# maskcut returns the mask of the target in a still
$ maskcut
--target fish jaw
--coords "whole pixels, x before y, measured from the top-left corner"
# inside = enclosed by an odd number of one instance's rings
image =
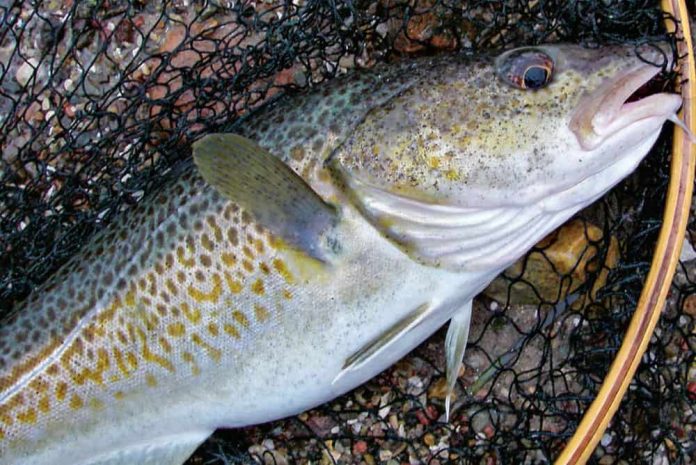
[[[583,150],[591,151],[597,148],[609,137],[630,128],[634,124],[642,120],[654,118],[663,122],[676,112],[683,105],[680,95],[667,93],[657,93],[633,102],[627,102],[630,96],[641,87],[647,83],[659,73],[660,69],[652,65],[644,64],[622,73],[606,82],[595,91],[584,97],[571,118],[569,126]]]

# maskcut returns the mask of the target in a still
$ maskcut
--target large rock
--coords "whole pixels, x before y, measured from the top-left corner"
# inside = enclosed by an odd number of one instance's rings
[[[602,229],[584,220],[576,219],[569,222],[544,238],[526,255],[511,266],[500,276],[494,280],[484,292],[485,295],[503,304],[517,304],[556,303],[594,278],[588,293],[584,293],[583,297],[589,296],[593,298],[598,290],[605,285],[608,272],[615,267],[619,259],[618,241],[612,236],[609,241],[609,245],[602,263],[598,253],[604,242]]]

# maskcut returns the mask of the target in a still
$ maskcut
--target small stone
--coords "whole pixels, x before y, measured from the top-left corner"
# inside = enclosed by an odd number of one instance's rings
[[[32,76],[35,72],[38,65],[38,61],[34,58],[30,58],[20,65],[17,70],[15,76],[16,81],[22,86],[26,86]]]
[[[386,449],[383,449],[379,451],[379,457],[380,461],[384,462],[389,460],[391,459],[393,455],[391,451]]]
[[[696,317],[696,294],[691,294],[684,300],[683,307],[684,312],[689,315],[693,317]]]
[[[509,293],[510,303],[538,305],[540,301],[555,302],[566,297],[586,282],[590,274],[599,271],[589,295],[593,297],[605,284],[609,271],[618,264],[619,256],[618,240],[612,236],[603,265],[597,263],[598,248],[596,244],[604,238],[602,229],[586,221],[576,219],[564,225],[540,241],[532,251],[508,268],[483,291],[485,295],[500,302],[507,302]]]
[[[353,446],[353,453],[357,455],[358,454],[365,454],[367,451],[368,447],[366,442],[364,441],[357,441]]]
[[[374,457],[370,454],[365,454],[363,457],[367,465],[375,465],[376,462],[375,461]]]
[[[687,384],[687,390],[688,396],[692,401],[696,401],[696,381],[692,381]]]
[[[600,442],[602,446],[606,448],[611,443],[613,439],[611,434],[607,433],[605,433],[602,437]]]
[[[72,118],[75,116],[76,108],[74,105],[67,103],[63,105],[63,112],[67,117]]]
[[[435,439],[435,437],[430,433],[429,433],[424,436],[423,440],[426,445],[430,447],[434,446],[436,442]]]
[[[437,379],[434,383],[432,383],[428,391],[428,396],[431,398],[444,400],[446,397],[448,389],[446,377],[442,377]],[[454,400],[454,395],[452,397]]]
[[[430,419],[428,418],[423,410],[419,410],[416,412],[416,416],[420,423],[421,424],[425,426],[429,424],[430,423]]]

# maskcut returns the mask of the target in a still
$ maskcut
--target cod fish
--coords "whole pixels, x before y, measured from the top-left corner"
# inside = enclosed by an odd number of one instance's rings
[[[518,48],[495,56],[445,56],[387,66],[341,78],[309,93],[281,98],[243,120],[232,133],[207,135],[193,144],[193,157],[163,187],[96,235],[83,250],[18,306],[0,330],[0,463],[7,465],[180,465],[216,428],[245,426],[289,416],[335,398],[384,370],[449,321],[445,350],[449,390],[453,389],[466,345],[473,298],[501,271],[548,233],[630,174],[655,142],[666,120],[674,120],[682,102],[677,94],[657,93],[641,98],[632,95],[660,71],[635,57],[634,48],[614,46],[591,50],[569,45]],[[645,49],[642,57],[662,58],[658,51]]]

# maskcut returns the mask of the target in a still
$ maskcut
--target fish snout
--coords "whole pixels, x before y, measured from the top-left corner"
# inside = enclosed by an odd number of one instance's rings
[[[604,82],[594,91],[582,98],[571,118],[570,127],[582,148],[588,151],[593,150],[600,146],[604,140],[643,120],[654,118],[661,120],[660,125],[673,117],[682,104],[682,98],[677,94],[655,91],[662,87],[660,76],[661,68],[644,63],[620,73]]]

